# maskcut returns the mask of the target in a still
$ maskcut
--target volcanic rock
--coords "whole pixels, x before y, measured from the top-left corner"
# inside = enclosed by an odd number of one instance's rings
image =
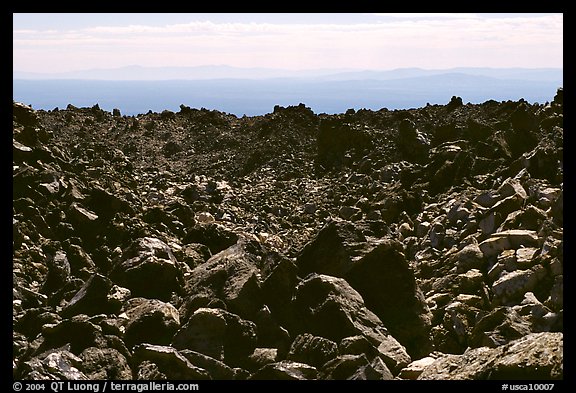
[[[276,108],[270,114],[248,117],[180,105],[180,110],[127,116],[93,107],[38,110],[13,102],[12,264],[13,372],[14,379],[346,379],[559,379],[563,377],[563,91],[561,87],[549,104],[507,101],[465,104],[455,95],[448,104],[398,110],[350,110],[340,114],[316,114],[303,104]]]

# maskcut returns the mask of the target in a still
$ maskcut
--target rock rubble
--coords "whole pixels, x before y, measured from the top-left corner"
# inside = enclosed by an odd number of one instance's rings
[[[13,102],[13,377],[17,379],[252,379],[306,380],[312,379],[390,380],[415,379],[563,379],[563,96],[561,88],[547,104],[508,101],[466,105],[456,96],[447,104],[406,110],[352,111],[337,115],[315,114],[304,105],[274,108],[273,114],[241,118],[216,111],[181,106],[180,111],[124,116],[97,107],[38,110]]]

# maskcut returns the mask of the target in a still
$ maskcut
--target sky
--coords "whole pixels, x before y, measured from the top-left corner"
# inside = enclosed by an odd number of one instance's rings
[[[14,13],[13,18],[13,71],[52,73],[92,69],[114,68],[135,65],[152,67],[218,65],[252,68],[257,67],[292,70],[331,69],[386,70],[409,67],[432,69],[459,67],[512,67],[535,68],[563,66],[563,14],[523,13],[519,14],[443,13],[329,13],[287,13],[176,14],[164,13],[117,14],[77,13]]]

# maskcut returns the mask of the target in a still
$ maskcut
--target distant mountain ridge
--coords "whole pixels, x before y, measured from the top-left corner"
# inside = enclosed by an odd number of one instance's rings
[[[50,73],[36,73],[13,71],[13,79],[31,79],[35,80],[58,79],[107,80],[195,80],[218,79],[244,79],[257,80],[281,78],[312,79],[330,81],[355,80],[389,80],[457,73],[476,76],[483,76],[501,79],[517,79],[533,81],[561,82],[563,78],[563,68],[499,68],[477,67],[461,67],[441,69],[402,68],[388,70],[317,69],[295,70],[260,68],[245,68],[222,65],[207,65],[191,67],[154,67],[130,66],[117,68],[82,70],[70,72]]]

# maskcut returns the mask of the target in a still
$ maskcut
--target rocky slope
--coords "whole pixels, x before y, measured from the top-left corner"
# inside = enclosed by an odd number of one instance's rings
[[[315,114],[306,106],[278,107],[265,116],[243,117],[183,106],[177,114],[169,111],[127,117],[95,107],[36,112],[20,102],[13,105],[13,377],[21,379],[563,379],[563,97],[561,88],[549,104],[493,101],[473,106],[455,97],[447,104],[407,110],[351,111],[337,115]]]

